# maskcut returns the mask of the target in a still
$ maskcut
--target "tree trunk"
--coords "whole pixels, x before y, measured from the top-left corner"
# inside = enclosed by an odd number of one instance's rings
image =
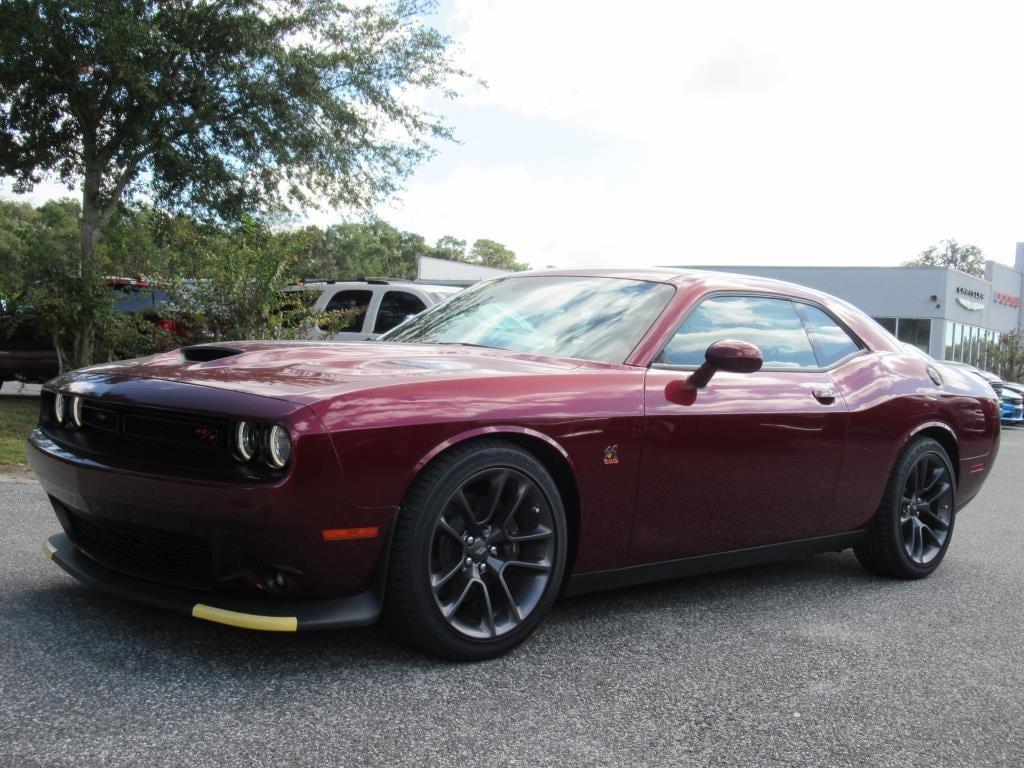
[[[87,168],[84,179],[82,202],[82,214],[80,228],[80,250],[78,264],[78,276],[84,283],[100,279],[95,261],[95,250],[103,227],[101,205],[99,198],[101,173],[99,168]],[[96,309],[93,302],[88,301],[83,304],[78,326],[73,330],[69,358],[69,367],[73,369],[92,364],[96,325]]]
[[[95,336],[95,318],[91,316],[92,312],[85,312],[78,327],[73,336],[71,354],[73,362],[72,368],[78,368],[93,364],[93,351]]]

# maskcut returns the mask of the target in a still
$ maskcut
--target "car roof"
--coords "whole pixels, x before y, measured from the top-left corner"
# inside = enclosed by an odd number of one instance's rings
[[[374,286],[406,288],[417,288],[424,291],[438,293],[453,293],[462,290],[462,286],[452,286],[427,283],[421,283],[410,280],[389,279],[345,280],[304,280],[303,282],[286,286],[283,290],[287,292],[306,291],[320,291],[330,288],[365,288]]]
[[[776,293],[826,303],[847,303],[837,297],[799,284],[765,277],[700,269],[655,267],[645,268],[622,268],[611,267],[592,269],[542,270],[511,273],[496,279],[544,276],[602,277],[667,283],[681,287],[701,286],[710,290]]]
[[[765,277],[687,268],[618,268],[610,267],[595,269],[556,270],[517,272],[494,279],[499,280],[536,276],[601,277],[659,282],[675,286],[682,293],[704,295],[714,293],[735,293],[762,294],[802,300],[828,308],[844,322],[870,347],[876,350],[904,351],[896,339],[861,310],[839,297],[798,284]]]

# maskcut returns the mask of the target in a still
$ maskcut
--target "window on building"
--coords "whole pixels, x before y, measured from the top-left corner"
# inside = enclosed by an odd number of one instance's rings
[[[966,344],[965,361],[975,366],[977,364],[978,342],[978,328],[974,326],[966,326],[965,330],[965,334],[968,340]]]
[[[958,323],[954,323],[954,332],[953,355],[951,359],[958,362],[963,361],[963,334],[964,328],[963,324]]]
[[[992,348],[1000,342],[1001,334],[997,331],[955,322],[947,321],[944,330],[946,360],[969,363],[983,369],[990,365],[994,365],[992,353]]]
[[[930,342],[931,320],[916,318],[899,318],[897,322],[897,329],[896,336],[902,342],[912,345],[925,352],[929,351]]]
[[[929,353],[930,345],[931,319],[911,318],[877,317],[873,318],[900,341],[916,347],[924,352]]]
[[[895,336],[897,331],[897,320],[893,317],[875,317],[875,321],[888,331]]]

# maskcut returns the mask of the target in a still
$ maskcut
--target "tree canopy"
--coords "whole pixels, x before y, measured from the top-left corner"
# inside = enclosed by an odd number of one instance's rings
[[[466,259],[470,263],[478,264],[482,266],[508,270],[519,271],[527,269],[528,265],[517,262],[515,252],[498,242],[487,239],[478,239],[473,244]]]
[[[230,223],[204,221],[185,214],[170,214],[151,207],[117,210],[94,254],[102,276],[150,280],[173,295],[171,305],[181,311],[167,312],[158,324],[152,314],[114,312],[116,293],[108,280],[84,281],[77,276],[77,262],[80,208],[76,200],[61,200],[34,207],[26,203],[0,202],[0,349],[18,326],[34,325],[43,344],[56,350],[63,368],[73,365],[73,346],[83,313],[92,317],[96,325],[94,359],[101,361],[139,356],[197,341],[236,338],[301,338],[311,322],[324,323],[304,301],[306,292],[282,292],[287,284],[310,278],[345,280],[373,277],[416,278],[418,256],[429,256],[469,261],[464,242],[448,235],[433,247],[418,233],[403,231],[379,219],[340,223],[323,229],[312,225],[294,229],[275,229],[252,216]],[[499,253],[513,253],[496,241],[486,241]],[[160,330],[172,324],[179,335]]]
[[[122,202],[146,200],[167,211],[186,211],[206,220],[239,221],[248,215],[321,204],[364,208],[393,192],[414,166],[432,152],[435,141],[450,138],[449,127],[418,105],[417,93],[426,90],[454,96],[451,83],[465,74],[450,59],[449,39],[420,20],[429,5],[412,0],[353,7],[334,0],[286,0],[258,4],[243,0],[7,0],[0,4],[0,173],[14,178],[16,191],[26,191],[48,175],[82,188],[76,276],[87,282],[100,280],[96,246]],[[94,318],[84,311],[72,354],[76,364],[90,362]]]
[[[905,262],[905,266],[930,266],[947,267],[979,277],[984,277],[985,265],[985,259],[983,251],[977,246],[966,244],[962,244],[953,239],[942,240],[938,245],[930,246],[919,254],[915,259]]]

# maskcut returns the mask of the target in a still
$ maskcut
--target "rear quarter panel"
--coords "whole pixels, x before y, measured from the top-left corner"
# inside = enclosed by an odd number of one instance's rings
[[[914,355],[881,352],[856,357],[832,371],[832,376],[850,411],[846,451],[831,513],[824,522],[820,532],[824,535],[865,527],[875,513],[891,471],[902,448],[917,434],[926,429],[946,429],[956,438],[958,457],[953,457],[958,478],[957,501],[960,508],[978,492],[994,461],[998,444],[999,428],[998,407],[994,394],[952,369],[942,368],[943,386],[936,386],[928,375],[926,361]]]

